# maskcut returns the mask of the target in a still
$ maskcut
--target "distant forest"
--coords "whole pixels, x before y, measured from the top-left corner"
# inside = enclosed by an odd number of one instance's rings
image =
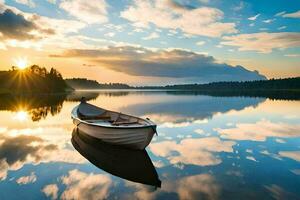
[[[83,89],[83,90],[86,89],[131,89],[134,88],[126,84],[118,83],[109,83],[101,84],[94,80],[89,80],[85,78],[74,78],[70,79],[65,79],[66,83],[71,87],[78,90]]]
[[[94,80],[83,79],[81,78],[66,79],[66,81],[69,85],[75,89],[143,89],[148,90],[146,89],[173,90],[196,91],[214,91],[218,92],[233,91],[254,91],[263,90],[261,91],[269,90],[267,91],[274,90],[289,90],[300,91],[300,76],[295,78],[276,79],[264,80],[253,81],[237,82],[216,82],[204,84],[184,84],[178,85],[156,86],[142,86],[138,87],[130,86],[126,84],[117,83],[101,84]]]
[[[49,72],[46,68],[36,65],[32,65],[32,66],[22,70],[17,69],[16,67],[12,67],[12,69],[8,71],[0,71],[0,93],[53,93],[64,92],[70,90],[74,90],[68,86],[64,80],[62,76],[55,68],[51,68]]]
[[[124,84],[117,83],[103,84],[98,83],[97,81],[85,79],[67,79],[66,81],[69,85],[75,89],[117,89],[121,90],[123,89],[146,90],[163,90],[169,93],[176,95],[188,94],[218,96],[238,96],[257,97],[261,97],[273,99],[277,99],[300,100],[300,76],[295,78],[275,79],[254,81],[238,82],[217,82],[205,84],[189,84],[177,85],[157,86],[153,86],[135,87]]]
[[[218,82],[203,84],[185,84],[161,86],[142,86],[136,87],[121,83],[100,83],[94,80],[89,80],[85,78],[81,78],[63,79],[62,75],[57,70],[52,67],[49,71],[45,68],[37,65],[33,65],[23,70],[20,70],[14,67],[8,71],[0,71],[0,94],[29,93],[36,93],[40,94],[49,93],[63,93],[67,91],[80,90],[114,89],[123,90],[129,89],[142,90],[159,90],[172,91],[176,93],[176,91],[183,92],[198,93],[209,95],[238,96],[271,97],[269,98],[280,96],[280,98],[300,99],[300,77],[293,78],[277,79],[239,82]]]

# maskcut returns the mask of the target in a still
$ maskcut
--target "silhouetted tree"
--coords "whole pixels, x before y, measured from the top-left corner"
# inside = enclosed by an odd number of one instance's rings
[[[64,92],[65,90],[70,88],[65,82],[61,74],[55,69],[51,67],[49,73],[45,67],[41,67],[37,65],[32,65],[26,69],[21,71],[17,69],[17,68],[13,66],[11,71],[4,71],[0,72],[0,88],[4,88],[12,92],[34,92],[45,93],[60,92]]]

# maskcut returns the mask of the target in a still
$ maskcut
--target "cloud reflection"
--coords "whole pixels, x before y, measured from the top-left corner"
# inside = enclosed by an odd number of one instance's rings
[[[218,184],[216,179],[212,175],[208,174],[200,174],[191,176],[184,177],[176,181],[169,180],[168,182],[164,182],[162,189],[153,191],[148,187],[143,185],[126,182],[127,186],[134,188],[135,192],[133,193],[134,197],[131,196],[127,199],[143,199],[148,200],[155,199],[159,199],[159,197],[163,197],[164,195],[168,194],[170,199],[180,199],[184,200],[195,199],[199,199],[214,200],[219,199],[221,192],[221,186]]]
[[[16,137],[12,137],[3,135],[0,135],[0,140],[2,140],[2,144],[0,146],[0,162],[1,168],[0,177],[2,180],[6,178],[7,170],[18,170],[23,166],[25,162],[39,162],[46,153],[53,151],[57,149],[56,145],[50,144],[45,144],[41,138],[35,136],[21,135]]]
[[[43,192],[47,197],[51,197],[51,199],[57,199],[58,195],[58,190],[59,190],[57,185],[55,184],[48,184],[50,185],[46,185],[42,190]]]
[[[32,135],[12,135],[8,133],[4,134],[0,134],[0,180],[5,180],[9,170],[17,170],[23,167],[26,163],[38,164],[42,162],[55,162],[78,163],[82,163],[86,162],[85,159],[74,151],[65,148],[65,147],[58,144],[54,144],[40,137]]]
[[[300,137],[300,125],[290,124],[280,122],[278,123],[274,123],[266,120],[262,120],[255,123],[244,123],[236,124],[236,128],[222,129],[216,129],[221,135],[222,138],[237,140],[245,140],[260,141],[264,141],[269,137],[293,138]]]
[[[220,157],[214,154],[217,152],[233,152],[233,146],[237,143],[230,141],[223,141],[216,137],[210,137],[206,138],[186,139],[180,141],[180,143],[176,143],[175,141],[165,141],[151,144],[150,147],[151,150],[155,155],[167,158],[171,164],[176,164],[180,163],[204,166],[215,165],[220,164],[222,161]]]
[[[178,194],[180,198],[180,199],[184,200],[195,199],[208,199],[213,200],[218,199],[218,198],[220,194],[220,188],[217,183],[213,176],[209,174],[199,174],[201,175],[191,176],[183,179],[179,181],[177,188]]]
[[[107,198],[109,194],[109,190],[112,184],[112,181],[108,175],[98,174],[88,174],[75,169],[76,170],[69,171],[68,175],[62,177],[62,181],[65,186],[66,184],[66,189],[62,194],[61,199],[89,199],[93,200],[100,199],[105,199]]]
[[[273,185],[265,186],[265,187],[270,193],[273,198],[274,199],[278,200],[287,199],[298,199],[297,197],[290,193],[286,191],[281,187],[275,184],[271,184]]]
[[[280,151],[279,154],[280,156],[289,158],[294,160],[300,162],[300,151]]]
[[[28,176],[23,176],[18,179],[17,180],[16,182],[21,185],[30,183],[34,183],[37,179],[37,178],[34,172],[33,172]]]
[[[238,111],[242,110],[248,107],[255,107],[266,99],[258,98],[250,98],[234,97],[230,98],[220,97],[215,97],[199,95],[194,96],[174,93],[175,94],[171,94],[167,96],[170,99],[166,99],[166,96],[160,96],[162,100],[158,101],[150,101],[146,102],[142,101],[122,108],[122,112],[127,113],[133,113],[136,115],[149,117],[156,122],[166,127],[170,127],[187,126],[191,123],[206,123],[208,118],[209,119],[215,115],[221,113],[225,113],[233,110]]]

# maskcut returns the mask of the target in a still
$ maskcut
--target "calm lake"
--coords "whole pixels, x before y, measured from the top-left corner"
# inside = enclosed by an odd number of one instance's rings
[[[286,199],[300,199],[300,101],[284,100],[272,100],[265,98],[207,96],[190,93],[155,91],[104,91],[100,92],[79,92],[71,95],[33,96],[0,96],[0,199],[139,199]],[[75,131],[69,114],[73,107],[78,104],[81,96],[86,96],[90,103],[112,110],[149,118],[158,124],[158,136],[155,136],[145,152],[136,152],[119,150],[114,147],[90,141]],[[161,182],[161,188],[139,183],[151,181],[156,171]],[[139,171],[129,173],[128,169],[137,167]],[[83,151],[75,145],[85,147]],[[110,173],[124,177],[115,176]],[[140,180],[135,182],[129,180]]]

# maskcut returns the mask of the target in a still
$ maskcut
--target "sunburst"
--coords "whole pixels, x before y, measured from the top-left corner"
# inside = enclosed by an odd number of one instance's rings
[[[22,70],[28,67],[28,62],[27,58],[17,58],[16,60],[15,58],[15,63],[17,67],[21,70]]]

